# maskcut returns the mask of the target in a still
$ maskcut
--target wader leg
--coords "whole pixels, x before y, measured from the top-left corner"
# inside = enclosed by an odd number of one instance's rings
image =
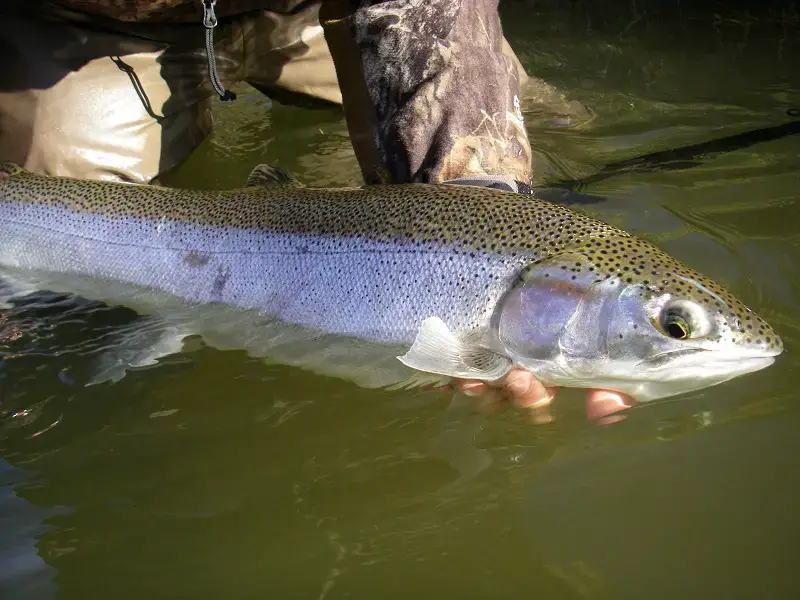
[[[51,175],[145,183],[184,160],[211,129],[210,90],[202,89],[202,70],[191,74],[197,85],[186,85],[186,69],[175,68],[169,53],[169,45],[36,15],[4,15],[0,23],[0,51],[6,65],[0,72],[0,158],[17,162],[33,172]],[[200,55],[197,69],[203,69],[203,61]],[[196,37],[202,42],[202,29]]]
[[[319,2],[311,2],[288,14],[264,11],[260,15],[246,18],[242,24],[244,51],[246,66],[245,80],[264,93],[283,103],[314,106],[319,105],[341,104],[342,100],[335,69],[319,20]]]

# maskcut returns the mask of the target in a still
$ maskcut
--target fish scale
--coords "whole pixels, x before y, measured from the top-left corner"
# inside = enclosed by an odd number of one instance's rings
[[[338,335],[395,344],[410,344],[426,318],[435,316],[459,337],[485,338],[501,300],[552,257],[565,256],[563,281],[580,281],[585,285],[610,281],[639,286],[650,294],[670,294],[701,303],[735,325],[716,332],[720,340],[778,352],[782,343],[771,327],[726,290],[646,241],[578,212],[526,196],[491,189],[452,185],[399,185],[319,190],[289,183],[251,185],[237,190],[214,192],[38,176],[7,162],[0,169],[10,176],[0,181],[0,266],[41,273],[82,276],[162,291],[192,305],[223,304],[256,311],[286,323]],[[124,303],[131,298],[107,298]]]

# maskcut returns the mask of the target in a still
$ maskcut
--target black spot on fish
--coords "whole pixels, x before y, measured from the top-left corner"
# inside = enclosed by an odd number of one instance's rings
[[[222,267],[218,267],[217,274],[212,285],[211,294],[212,299],[216,301],[222,301],[222,295],[226,284],[230,277],[230,272]]]
[[[184,255],[183,261],[186,265],[190,267],[197,268],[204,266],[209,262],[210,258],[209,256],[203,253],[193,250]]]

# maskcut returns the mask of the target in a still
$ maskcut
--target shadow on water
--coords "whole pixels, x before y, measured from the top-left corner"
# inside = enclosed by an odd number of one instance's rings
[[[689,169],[703,165],[707,161],[723,154],[747,148],[757,144],[776,140],[800,133],[800,121],[793,121],[776,126],[766,127],[722,137],[709,141],[651,153],[605,165],[595,174],[576,180],[565,180],[552,183],[547,187],[562,188],[572,190],[580,190],[592,184],[618,176],[636,173],[651,173],[661,171],[673,171]],[[572,202],[572,197],[566,199],[567,203],[593,203],[600,200],[595,196],[578,194]],[[800,109],[789,109],[786,116],[795,117],[800,116]],[[585,202],[580,201],[585,197]]]
[[[593,175],[576,180],[555,181],[547,186],[572,190],[580,190],[592,184],[614,177],[636,173],[652,173],[660,171],[678,171],[701,166],[707,161],[726,153],[744,149],[761,143],[773,141],[800,133],[800,121],[793,121],[770,127],[764,127],[721,137],[716,139],[668,150],[662,150],[608,164]],[[576,194],[565,199],[565,203],[589,204],[600,201],[598,197],[588,194]],[[787,116],[794,117],[800,116],[800,110],[793,108],[787,111]],[[537,188],[537,191],[547,191],[547,188]],[[557,196],[552,196],[557,202]]]

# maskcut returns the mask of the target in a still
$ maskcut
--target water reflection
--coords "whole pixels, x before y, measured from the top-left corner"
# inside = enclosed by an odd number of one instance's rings
[[[56,597],[56,587],[53,581],[57,571],[39,554],[39,538],[52,528],[45,524],[48,518],[62,511],[55,508],[44,509],[26,502],[18,493],[18,488],[31,474],[14,467],[4,460],[0,459],[0,528],[3,532],[2,541],[0,545],[0,596],[8,600],[19,600],[33,598],[45,600]]]
[[[792,597],[799,587],[792,571],[799,525],[792,508],[796,503],[796,435],[799,424],[796,413],[793,418],[756,418],[705,427],[700,414],[694,431],[658,442],[596,447],[544,466],[530,484],[526,506],[528,534],[545,555],[552,572],[588,597],[603,594],[617,599]]]

